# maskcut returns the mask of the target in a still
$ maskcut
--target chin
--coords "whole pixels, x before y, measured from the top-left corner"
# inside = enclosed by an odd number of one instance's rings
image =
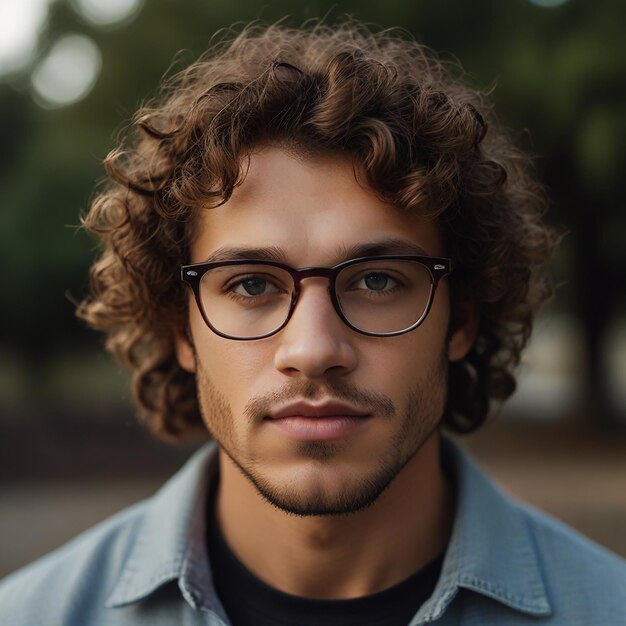
[[[392,482],[404,465],[382,466],[359,470],[347,467],[346,462],[334,467],[323,461],[307,459],[304,463],[296,463],[275,472],[267,471],[259,473],[247,469],[238,464],[239,469],[254,486],[256,490],[266,502],[288,514],[300,516],[330,516],[356,513],[373,505]]]

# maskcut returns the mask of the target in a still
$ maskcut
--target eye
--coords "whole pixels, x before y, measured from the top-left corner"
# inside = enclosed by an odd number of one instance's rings
[[[381,272],[370,272],[357,281],[354,286],[355,289],[364,289],[372,291],[380,292],[391,289],[392,289],[399,284],[389,275]]]
[[[257,276],[251,276],[232,284],[229,291],[238,295],[247,296],[261,296],[279,292],[278,288],[265,278]]]

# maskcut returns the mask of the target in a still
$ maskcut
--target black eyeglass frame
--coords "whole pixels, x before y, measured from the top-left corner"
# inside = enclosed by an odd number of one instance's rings
[[[366,336],[383,337],[402,335],[416,329],[425,319],[430,311],[436,290],[440,280],[452,272],[454,265],[451,258],[414,255],[383,255],[379,256],[369,256],[350,259],[329,268],[321,267],[308,267],[297,269],[277,261],[254,259],[242,259],[205,262],[184,265],[180,267],[181,278],[193,291],[198,308],[207,326],[218,336],[231,340],[248,341],[267,338],[280,332],[290,321],[298,301],[301,289],[301,281],[306,278],[315,277],[324,277],[329,279],[328,291],[334,308],[341,320],[351,329]],[[398,260],[413,261],[427,268],[431,278],[431,284],[428,302],[423,314],[414,324],[404,329],[387,333],[380,333],[365,331],[351,324],[343,312],[336,293],[336,279],[340,272],[351,265],[380,260]],[[276,267],[289,273],[294,283],[294,288],[288,313],[284,321],[279,327],[264,335],[247,337],[237,337],[226,334],[213,327],[204,310],[200,289],[201,278],[213,268],[239,265],[262,265]]]

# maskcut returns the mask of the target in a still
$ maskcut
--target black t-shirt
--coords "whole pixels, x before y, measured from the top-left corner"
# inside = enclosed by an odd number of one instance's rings
[[[233,626],[406,626],[426,599],[432,594],[440,573],[443,559],[443,553],[426,566],[403,581],[392,587],[375,594],[353,599],[328,600],[324,599],[310,599],[285,593],[271,587],[252,574],[237,558],[229,548],[216,522],[210,505],[208,519],[208,547],[216,591]]]

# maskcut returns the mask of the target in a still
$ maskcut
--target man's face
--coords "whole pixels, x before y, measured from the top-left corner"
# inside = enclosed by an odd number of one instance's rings
[[[177,342],[180,365],[197,374],[199,401],[205,422],[221,449],[267,500],[284,510],[301,515],[346,513],[371,504],[409,462],[441,421],[447,390],[447,361],[464,357],[471,338],[456,330],[448,343],[449,295],[445,280],[439,285],[428,317],[416,330],[396,337],[367,337],[347,327],[336,314],[328,294],[328,278],[316,277],[303,280],[299,302],[288,325],[272,337],[241,342],[217,336],[206,326],[194,301],[190,303],[190,325],[193,348],[182,338]],[[331,267],[345,260],[345,250],[353,246],[400,239],[432,256],[446,256],[435,223],[417,215],[403,214],[356,181],[350,159],[337,155],[299,157],[278,148],[263,148],[252,154],[245,179],[225,205],[203,212],[191,251],[191,262],[202,262],[218,250],[276,248],[285,262],[295,268],[315,266]],[[358,417],[306,419],[319,407],[332,414],[356,413]],[[397,247],[387,253],[414,253],[414,249]],[[306,415],[288,420],[279,418]]]

